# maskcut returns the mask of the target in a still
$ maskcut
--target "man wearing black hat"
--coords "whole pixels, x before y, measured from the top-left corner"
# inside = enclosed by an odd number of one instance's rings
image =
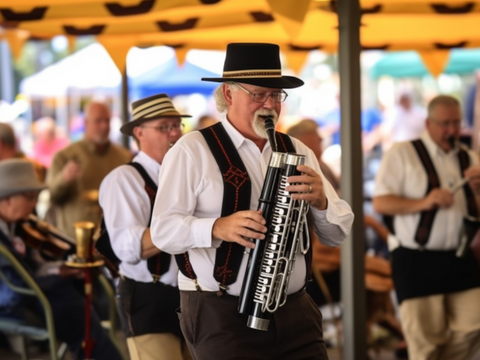
[[[304,81],[290,76],[282,76],[278,45],[259,43],[228,44],[223,77],[202,79],[223,83],[215,92],[217,110],[227,113],[220,123],[199,132],[192,132],[183,137],[167,155],[163,163],[151,226],[152,240],[156,246],[179,256],[179,287],[181,291],[181,327],[195,360],[257,359],[326,359],[327,355],[322,332],[321,315],[316,306],[304,291],[309,263],[304,255],[298,254],[290,277],[287,302],[271,314],[270,325],[261,331],[247,326],[249,315],[236,312],[249,254],[245,254],[245,248],[252,249],[255,244],[248,239],[264,239],[268,224],[257,209],[262,186],[272,150],[264,125],[264,118],[269,117],[276,123],[287,93],[282,89],[300,87]],[[306,163],[296,168],[303,174],[288,178],[289,185],[285,188],[293,199],[304,200],[308,203],[315,230],[324,244],[337,247],[349,232],[353,221],[353,215],[348,204],[339,199],[335,191],[322,174],[314,153],[298,140],[277,133],[276,137],[280,152],[292,151],[306,155]]]
[[[37,202],[39,192],[47,186],[38,181],[33,165],[30,161],[21,159],[0,160],[0,241],[17,259],[34,279],[48,300],[53,313],[56,336],[62,341],[67,343],[74,359],[84,359],[85,355],[82,349],[82,343],[85,337],[85,300],[83,294],[77,291],[71,280],[82,275],[81,269],[73,269],[65,266],[63,262],[46,261],[40,255],[37,249],[33,249],[27,246],[24,240],[15,231],[34,209]],[[22,295],[12,290],[0,279],[0,317],[17,318],[20,322],[32,318],[32,311],[40,319],[45,318],[35,297]],[[91,312],[91,337],[95,340],[92,352],[92,358],[103,359],[122,360],[121,356],[103,328],[97,315],[92,307]],[[10,263],[0,256],[0,267],[11,283],[24,287],[22,279],[12,267]]]
[[[165,155],[170,148],[182,135],[182,118],[190,115],[181,115],[174,107],[167,95],[159,94],[132,103],[132,120],[122,126],[121,132],[126,135],[135,137],[140,150],[130,165],[123,165],[110,172],[101,183],[99,197],[99,201],[104,213],[104,220],[114,252],[121,261],[119,266],[121,277],[117,292],[128,323],[125,330],[131,360],[180,360],[188,358],[188,350],[184,342],[175,310],[179,307],[179,293],[177,283],[178,268],[172,256],[159,250],[151,241],[149,226],[158,179],[158,175]]]

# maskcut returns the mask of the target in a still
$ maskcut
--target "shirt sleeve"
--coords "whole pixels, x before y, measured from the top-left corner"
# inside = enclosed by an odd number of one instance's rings
[[[47,170],[47,177],[46,181],[49,187],[50,199],[53,203],[57,205],[61,205],[65,203],[70,199],[74,197],[78,192],[78,188],[77,181],[73,181],[69,183],[65,181],[62,174],[62,170],[65,165],[68,161],[68,159],[65,154],[65,152],[58,152],[54,157],[52,161],[51,167]]]
[[[131,166],[127,165],[123,165],[110,172],[101,183],[99,193],[99,203],[103,210],[105,223],[110,239],[113,250],[120,261],[135,265],[141,261],[141,240],[144,232],[148,226],[148,222],[150,217],[150,201],[145,189],[145,183],[138,171]]]
[[[392,146],[384,155],[378,172],[376,176],[374,196],[395,195],[402,196],[401,186],[403,179],[404,169],[406,169],[407,164],[402,160],[401,151],[401,146],[405,146],[405,144],[397,143]]]
[[[325,177],[320,168],[320,166],[313,153],[310,149],[306,147],[303,143],[296,141],[295,145],[297,152],[307,154],[307,158],[306,165],[310,166],[316,172],[321,175],[323,181],[324,191],[328,201],[327,209],[323,210],[318,210],[313,207],[309,208],[314,221],[314,229],[320,240],[324,244],[332,247],[340,245],[350,232],[354,219],[354,215],[349,204],[345,201],[339,198],[338,194],[333,187]]]
[[[185,253],[188,249],[218,247],[221,241],[212,241],[212,227],[219,215],[214,217],[209,214],[203,214],[197,208],[197,197],[200,192],[204,182],[203,169],[207,169],[207,164],[203,163],[205,156],[191,156],[195,149],[188,151],[177,143],[166,155],[160,171],[158,190],[155,202],[151,226],[152,241],[159,248],[171,254]],[[207,184],[204,186],[211,186],[214,184]]]

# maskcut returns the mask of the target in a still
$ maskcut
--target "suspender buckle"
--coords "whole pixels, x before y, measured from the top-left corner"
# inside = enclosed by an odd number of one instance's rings
[[[228,287],[229,286],[220,283],[219,286],[219,291],[217,292],[217,296],[219,297],[225,295],[226,295],[226,291]]]
[[[194,278],[192,279],[195,285],[195,287],[197,291],[202,291],[200,287],[196,278]]]

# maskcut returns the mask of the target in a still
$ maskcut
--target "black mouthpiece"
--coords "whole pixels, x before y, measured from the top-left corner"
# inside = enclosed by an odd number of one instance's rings
[[[449,138],[448,136],[448,141],[452,149],[455,148],[455,140],[454,136],[450,136]]]
[[[264,119],[264,123],[265,129],[267,133],[271,147],[273,152],[277,152],[277,145],[275,135],[275,126],[272,117],[265,117]]]
[[[274,131],[275,129],[274,123],[273,122],[273,118],[271,117],[266,117],[265,119],[264,117],[264,122],[266,131]]]

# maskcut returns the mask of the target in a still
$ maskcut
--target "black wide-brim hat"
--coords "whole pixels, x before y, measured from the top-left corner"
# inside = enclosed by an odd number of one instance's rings
[[[175,108],[170,98],[165,94],[159,94],[138,100],[132,103],[132,121],[125,124],[119,130],[125,135],[132,136],[134,128],[146,122],[169,117],[175,118],[182,117],[191,117],[191,115],[180,114]]]
[[[301,79],[291,76],[282,76],[280,58],[280,50],[278,45],[265,43],[232,43],[227,45],[226,55],[223,72],[223,76],[219,78],[202,78],[203,81],[220,82],[225,82],[230,81],[272,88],[294,88],[302,86],[304,83]]]

